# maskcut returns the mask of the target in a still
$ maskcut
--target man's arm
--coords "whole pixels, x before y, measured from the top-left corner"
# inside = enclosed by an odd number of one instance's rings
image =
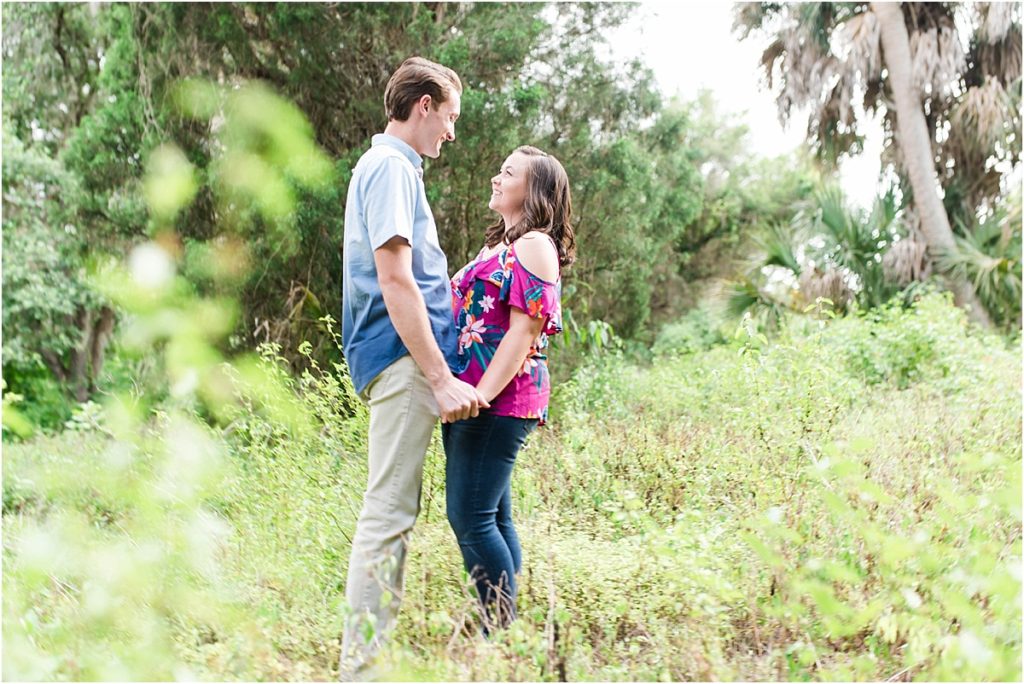
[[[390,319],[400,338],[429,382],[441,413],[441,422],[451,422],[478,415],[480,409],[489,406],[472,385],[463,382],[453,376],[431,332],[426,306],[422,294],[416,284],[412,269],[412,248],[403,237],[393,237],[373,252],[381,291]]]

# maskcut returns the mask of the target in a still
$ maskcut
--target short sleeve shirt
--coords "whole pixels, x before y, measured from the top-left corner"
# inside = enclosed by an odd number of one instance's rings
[[[395,361],[409,353],[390,320],[379,285],[373,252],[395,236],[403,238],[412,246],[412,268],[415,281],[423,296],[432,333],[453,372],[459,372],[456,335],[451,317],[447,260],[439,244],[436,225],[426,197],[422,176],[422,159],[408,144],[394,136],[380,134],[373,136],[371,147],[356,164],[348,189],[345,214],[343,258],[342,345],[355,388],[359,393],[381,372]]]
[[[458,350],[464,370],[459,375],[460,379],[475,386],[479,383],[509,327],[512,306],[533,317],[544,319],[542,331],[534,341],[516,374],[505,388],[490,402],[492,414],[524,418],[537,418],[542,425],[547,419],[550,382],[545,351],[548,345],[548,336],[562,332],[560,300],[561,281],[548,282],[533,274],[518,262],[513,245],[485,258],[480,255],[457,273],[451,280],[452,312],[458,334]]]

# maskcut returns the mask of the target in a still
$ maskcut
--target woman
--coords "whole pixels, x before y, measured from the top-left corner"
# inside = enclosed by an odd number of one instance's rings
[[[575,244],[571,220],[571,200],[568,177],[558,160],[534,147],[524,146],[513,151],[493,178],[489,207],[501,216],[486,232],[485,245],[476,258],[452,277],[453,309],[458,331],[460,356],[467,365],[459,379],[474,385],[491,406],[477,417],[441,426],[446,454],[447,513],[464,558],[465,567],[475,582],[483,610],[485,634],[489,625],[503,626],[515,618],[516,575],[521,569],[521,550],[511,516],[511,475],[515,459],[528,434],[546,419],[550,384],[544,351],[548,336],[561,332],[560,270],[574,260]]]

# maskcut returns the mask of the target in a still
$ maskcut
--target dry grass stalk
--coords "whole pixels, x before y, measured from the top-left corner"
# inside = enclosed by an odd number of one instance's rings
[[[854,293],[847,283],[843,273],[839,269],[830,266],[822,270],[816,267],[806,268],[799,277],[799,291],[807,303],[812,303],[821,298],[830,300],[836,309],[843,309],[853,299]]]

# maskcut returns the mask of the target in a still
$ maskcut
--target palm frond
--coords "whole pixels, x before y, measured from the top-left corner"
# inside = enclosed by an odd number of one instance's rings
[[[1005,245],[1001,239],[1001,230],[996,220],[990,219],[987,223],[995,226],[984,225],[955,238],[955,247],[943,251],[938,258],[940,266],[949,272],[952,277],[969,280],[973,285],[980,299],[990,313],[1007,324],[1019,326],[1022,285],[1022,272],[1020,256],[1020,232],[1016,232],[1016,238]]]
[[[818,207],[820,212],[819,219],[821,226],[826,229],[828,233],[838,239],[848,233],[848,224],[850,220],[846,205],[845,196],[837,185],[829,185],[822,189],[816,196]]]
[[[740,39],[745,39],[752,33],[761,29],[771,13],[761,2],[743,2],[734,4],[732,30],[739,34]]]
[[[883,266],[883,252],[895,238],[898,204],[893,189],[877,197],[869,213],[849,206],[841,189],[835,185],[826,185],[814,197],[816,211],[810,234],[816,236],[807,244],[818,247],[812,251],[812,257],[823,274],[834,268],[837,273],[844,273],[843,280],[846,290],[836,287],[830,299],[840,302],[846,299],[856,298],[861,305],[868,307],[884,303],[896,290],[890,280],[886,278]],[[809,280],[801,289],[816,290],[817,286]]]
[[[994,148],[995,144],[1005,140],[1009,132],[1013,130],[1014,117],[1019,115],[1014,109],[1012,99],[999,78],[988,76],[982,85],[970,87],[952,112],[953,130],[957,131],[956,141],[967,148],[987,153]]]
[[[987,76],[998,76],[1010,91],[1019,91],[1019,87],[1011,87],[1021,77],[1022,47],[1022,34],[1019,18],[1011,24],[1002,40],[989,42],[983,38],[972,41],[970,54],[968,60],[971,66],[966,76],[968,86],[980,85]]]
[[[848,19],[842,26],[838,34],[841,42],[848,48],[848,54],[845,61],[847,80],[853,82],[860,80],[867,81],[877,76],[881,68],[880,30],[877,18],[873,11],[867,10]]]
[[[771,330],[777,330],[787,308],[785,305],[775,300],[750,280],[746,279],[727,283],[723,289],[724,303],[724,313],[731,319],[740,319],[747,315],[763,326]]]
[[[761,294],[756,286],[750,280],[742,280],[728,283],[724,289],[725,299],[725,313],[731,318],[736,319],[741,318],[744,314],[757,306],[762,300]]]
[[[986,43],[993,44],[1002,41],[1014,22],[1014,16],[1015,3],[987,2],[985,3],[977,3],[976,7],[979,15],[978,37]]]
[[[828,300],[836,310],[844,310],[849,303],[854,297],[854,293],[847,280],[847,275],[840,269],[833,267],[828,267],[824,269],[812,268],[806,269],[801,275],[799,281],[800,292],[805,302],[809,304],[822,300]]]
[[[899,211],[899,205],[896,198],[895,188],[891,187],[884,193],[878,196],[874,201],[869,215],[868,222],[871,226],[883,233],[890,232]]]
[[[760,266],[779,266],[791,270],[796,276],[800,276],[801,266],[796,256],[795,237],[792,230],[778,223],[772,223],[764,234],[756,238],[756,243],[763,253],[763,259]]]
[[[914,31],[910,37],[912,72],[915,87],[924,95],[950,95],[950,86],[967,68],[967,59],[951,18],[942,15],[942,25],[934,25],[927,29]]]
[[[840,265],[859,273],[865,269],[878,250],[879,237],[876,233],[876,226],[848,207],[843,193],[838,186],[831,185],[822,189],[816,196],[819,214],[816,227],[828,244],[830,258]]]
[[[926,242],[916,232],[893,243],[885,253],[882,259],[883,274],[888,282],[901,287],[927,279],[931,273],[931,260],[929,256]]]

